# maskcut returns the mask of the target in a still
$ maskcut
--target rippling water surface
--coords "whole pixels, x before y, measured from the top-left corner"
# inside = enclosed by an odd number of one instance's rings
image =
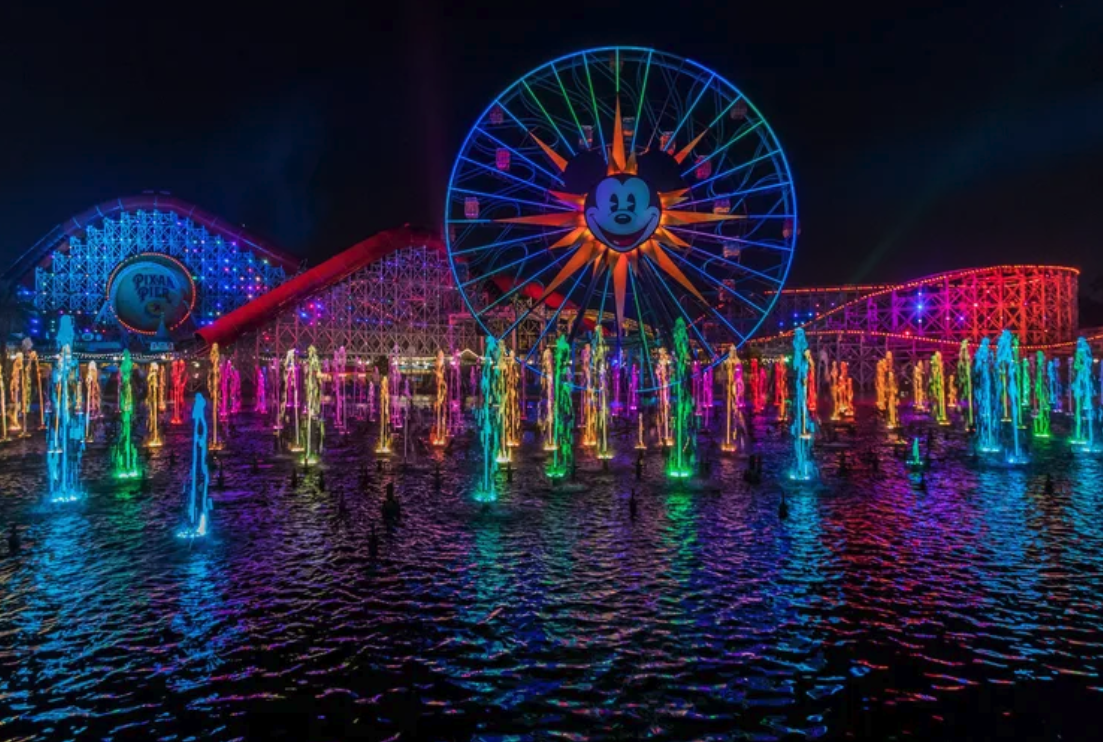
[[[924,487],[869,422],[816,451],[822,477],[816,487],[784,483],[787,447],[779,426],[759,423],[756,446],[766,457],[767,478],[757,487],[742,482],[743,460],[715,456],[709,479],[675,484],[663,477],[658,452],[651,452],[638,482],[628,441],[608,471],[584,453],[576,480],[553,488],[543,476],[543,453],[528,434],[516,473],[493,505],[472,500],[478,455],[461,444],[402,469],[394,462],[377,471],[370,432],[333,441],[321,464],[292,488],[290,458],[272,456],[271,435],[247,415],[222,458],[224,487],[214,489],[213,534],[190,547],[174,537],[186,462],[163,449],[151,455],[149,482],[121,484],[105,477],[106,449],[95,445],[85,457],[89,494],[83,503],[57,507],[44,504],[44,442],[39,438],[0,445],[0,525],[22,524],[24,551],[0,562],[0,738],[167,738],[720,739],[801,736],[1099,738],[1102,724],[1082,711],[1103,702],[1103,472],[1099,456],[1072,454],[1060,439],[1034,449],[1031,466],[1010,469],[972,458],[961,434],[935,430],[933,462]],[[393,480],[404,507],[401,525],[386,530],[378,519],[385,484]],[[839,477],[836,464],[841,446],[849,446],[850,474]],[[368,554],[371,528],[381,537],[378,558]],[[640,506],[633,520],[627,502],[633,486]],[[361,488],[357,471],[366,462],[371,481]],[[1044,494],[1045,473],[1055,476],[1055,492]],[[784,492],[790,517],[777,516]],[[186,452],[182,431],[169,442]]]

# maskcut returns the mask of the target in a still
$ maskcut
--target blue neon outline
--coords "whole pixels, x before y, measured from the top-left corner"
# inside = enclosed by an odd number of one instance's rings
[[[514,93],[521,81],[539,74],[545,74],[548,69],[555,71],[558,66],[572,59],[581,58],[584,65],[588,64],[586,56],[612,52],[634,52],[648,55],[652,64],[656,58],[661,62],[679,61],[681,67],[688,66],[714,77],[712,82],[743,100],[757,119],[756,129],[761,127],[776,146],[776,158],[791,187],[782,192],[787,210],[795,225],[799,223],[795,179],[779,138],[755,104],[734,85],[721,75],[697,62],[647,47],[637,46],[607,46],[588,49],[560,56],[533,69],[513,82],[484,108],[462,143],[458,154],[466,152],[475,133],[481,130],[480,125],[488,116],[491,110],[503,98]],[[777,305],[781,291],[773,293],[760,319],[739,342],[737,349],[743,347],[749,339],[753,338]],[[453,187],[461,161],[458,155],[454,161],[444,203],[445,226],[461,221],[449,219]],[[795,226],[788,241],[790,257],[785,265],[780,285],[784,286],[791,270],[798,232]],[[444,239],[454,280],[457,286],[461,285],[451,247],[452,242],[447,227],[444,231]],[[467,292],[460,290],[461,296],[471,315],[488,335],[493,335],[476,313]],[[724,354],[713,366],[728,355]],[[598,125],[599,133],[603,129]]]

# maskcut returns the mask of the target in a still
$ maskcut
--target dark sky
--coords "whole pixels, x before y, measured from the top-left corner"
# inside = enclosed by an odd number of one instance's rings
[[[450,162],[471,123],[496,94],[528,70],[553,57],[591,46],[623,43],[652,46],[700,61],[730,79],[758,105],[785,146],[797,182],[802,228],[793,283],[891,279],[999,261],[1059,262],[1084,267],[1087,280],[1103,268],[1103,1],[957,2],[970,8],[930,9],[937,3],[896,0],[847,11],[847,3],[765,1],[513,3],[446,2],[269,3],[245,9],[234,3],[56,3],[9,0],[0,11],[0,260],[10,260],[62,220],[98,202],[148,189],[165,190],[256,231],[276,244],[316,262],[379,230],[407,223],[438,225]]]

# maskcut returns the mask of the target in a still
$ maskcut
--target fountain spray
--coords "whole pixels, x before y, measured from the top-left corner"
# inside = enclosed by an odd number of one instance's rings
[[[542,354],[542,372],[541,376],[542,394],[542,403],[540,409],[540,419],[544,451],[550,451],[555,450],[555,392],[556,380],[553,353],[550,347],[545,347]]]
[[[656,366],[656,377],[659,387],[659,412],[658,431],[661,445],[667,447],[673,444],[671,419],[670,376],[671,359],[665,348],[660,347],[657,352],[659,357]]]
[[[1021,389],[1019,378],[1020,368],[1019,360],[1016,356],[1012,333],[1006,329],[1001,334],[997,347],[997,363],[1001,368],[1001,378],[1006,380],[1007,404],[1005,408],[1011,416],[1010,420],[1012,432],[1012,448],[1007,457],[1007,463],[1012,464],[1025,463],[1026,459],[1020,444],[1020,421],[1022,410],[1019,397]]]
[[[978,449],[982,452],[995,453],[1001,450],[999,439],[999,411],[1000,401],[993,377],[993,359],[989,339],[984,337],[974,357],[973,377],[974,381],[974,404],[976,412]]]
[[[1049,383],[1052,378],[1049,373],[1051,367],[1046,361],[1044,352],[1039,350],[1036,356],[1036,369],[1034,383],[1033,432],[1034,438],[1047,439],[1051,437],[1051,409]]]
[[[308,349],[305,371],[306,411],[306,422],[304,448],[304,464],[309,465],[316,463],[317,456],[321,454],[324,442],[325,426],[321,414],[321,386],[322,380],[321,367],[317,349],[312,344]],[[318,433],[318,439],[317,446],[314,445],[314,431],[316,426]]]
[[[379,436],[375,450],[377,454],[390,455],[392,448],[393,428],[391,422],[390,386],[388,376],[384,375],[379,385]]]
[[[917,360],[912,369],[912,379],[913,409],[917,412],[923,412],[927,411],[928,407],[926,395],[925,372],[923,361]]]
[[[724,362],[725,379],[726,383],[725,405],[724,440],[720,447],[722,451],[731,453],[737,451],[739,447],[739,439],[743,426],[742,410],[740,400],[743,382],[742,373],[742,363],[737,354],[736,347],[732,345]]]
[[[784,421],[788,419],[788,365],[786,359],[779,359],[774,364],[774,402],[777,412],[778,421]],[[797,359],[794,359],[794,364],[797,364]],[[803,405],[803,399],[799,402]]]
[[[113,452],[115,478],[130,479],[140,477],[141,473],[137,449],[132,440],[132,421],[134,410],[134,400],[132,384],[133,364],[129,350],[124,350],[119,372],[119,409],[121,418],[118,437]]]
[[[480,433],[480,440],[483,450],[483,464],[481,481],[475,495],[475,499],[480,502],[491,502],[497,499],[496,484],[496,475],[503,451],[505,450],[508,462],[508,448],[501,439],[503,430],[502,417],[506,401],[503,396],[503,383],[500,377],[504,368],[502,364],[504,355],[496,338],[489,335],[486,339],[486,351],[483,359],[482,374],[480,382],[481,404],[477,417]]]
[[[222,367],[218,344],[214,342],[211,347],[209,358],[211,366],[208,379],[208,388],[212,398],[212,418],[211,435],[209,441],[210,450],[215,451],[223,449],[223,445],[218,436],[218,423],[220,407],[220,397],[222,382]]]
[[[282,414],[287,414],[286,410],[290,409],[294,425],[292,438],[288,448],[292,452],[298,452],[303,450],[300,444],[301,437],[300,424],[300,414],[298,372],[294,349],[289,349],[286,355],[284,364],[285,374],[283,397],[281,404]]]
[[[572,374],[570,345],[562,334],[557,340],[555,350],[555,394],[554,439],[555,449],[547,470],[547,475],[552,478],[561,478],[569,474],[573,467],[573,439],[574,416],[571,392]]]
[[[598,459],[607,460],[613,457],[609,444],[609,432],[610,404],[608,387],[609,383],[609,359],[601,328],[597,327],[594,332],[593,347],[593,361],[597,386],[596,395],[596,405],[595,428],[597,450],[596,454]]]
[[[147,377],[147,390],[146,401],[149,420],[149,427],[147,439],[145,445],[149,448],[160,448],[163,444],[159,423],[159,411],[161,399],[162,379],[159,366],[156,362],[152,362],[149,367]]]
[[[794,417],[790,430],[793,437],[795,458],[794,466],[790,473],[790,478],[799,481],[809,481],[815,478],[815,467],[812,457],[812,451],[816,426],[807,402],[808,365],[811,359],[803,329],[798,327],[794,333],[793,358],[796,389],[794,396]]]
[[[80,388],[79,365],[72,357],[71,348],[74,338],[71,316],[63,315],[60,320],[57,340],[60,350],[53,373],[52,419],[48,434],[47,459],[50,501],[56,503],[74,502],[83,496],[79,485],[81,462],[84,446],[84,431],[80,415],[74,414],[76,406],[71,397],[71,377],[76,377],[78,390]]]
[[[449,405],[448,390],[446,375],[446,364],[443,350],[438,349],[434,368],[435,388],[434,411],[434,425],[431,435],[431,444],[438,447],[447,445],[450,427],[448,420]]]
[[[266,368],[263,363],[258,362],[255,369],[255,399],[254,412],[260,414],[267,414],[268,409],[267,404],[267,393]]]
[[[936,422],[942,426],[948,426],[950,421],[948,416],[944,374],[944,364],[941,352],[937,351],[933,354],[930,364],[930,391]]]
[[[185,501],[184,523],[177,533],[178,538],[191,539],[206,536],[209,526],[209,515],[211,504],[209,493],[209,471],[207,463],[208,439],[208,429],[206,421],[206,412],[207,402],[201,393],[196,393],[192,409],[193,429],[190,476],[185,485],[184,497]]]
[[[966,420],[967,428],[971,430],[975,429],[973,384],[972,375],[972,361],[968,340],[962,340],[960,345],[956,373],[956,383],[959,398],[965,401],[966,407]]]
[[[667,471],[668,475],[675,478],[688,478],[694,474],[696,466],[697,435],[692,390],[690,350],[687,329],[683,318],[678,318],[674,324],[673,335],[674,354],[671,387],[673,394],[673,446],[671,450]]]
[[[1073,374],[1072,389],[1074,417],[1074,430],[1071,444],[1086,451],[1094,451],[1094,391],[1091,376],[1093,361],[1090,346],[1082,336],[1077,342],[1075,355],[1073,361]]]

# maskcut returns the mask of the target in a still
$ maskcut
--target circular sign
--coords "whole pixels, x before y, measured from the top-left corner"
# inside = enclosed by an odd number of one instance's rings
[[[166,255],[157,253],[144,253],[126,259],[115,268],[108,282],[107,300],[119,323],[132,332],[148,335],[156,334],[163,320],[166,329],[173,330],[186,320],[193,310],[196,298],[195,286],[188,270],[180,261]]]

